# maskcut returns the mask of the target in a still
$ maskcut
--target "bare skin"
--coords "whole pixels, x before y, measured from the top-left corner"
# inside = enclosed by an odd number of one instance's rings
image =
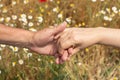
[[[59,34],[60,36],[58,41],[59,53],[63,55],[63,59],[62,57],[63,61],[64,61],[68,60],[70,57],[71,56],[80,50],[95,44],[100,44],[114,46],[120,48],[120,38],[119,33],[120,35],[120,29],[116,29],[106,28],[100,27],[98,28],[72,28],[66,29],[63,33]],[[63,54],[66,49],[68,51],[64,54]]]
[[[66,23],[65,22],[63,23],[57,26],[59,27],[55,28],[52,29],[48,28],[47,28],[40,31],[34,32],[22,29],[14,28],[13,28],[0,24],[0,44],[14,45],[15,46],[25,47],[31,50],[40,54],[47,55],[55,55],[57,52],[57,50],[54,37],[58,34],[64,31],[65,27],[66,27]]]

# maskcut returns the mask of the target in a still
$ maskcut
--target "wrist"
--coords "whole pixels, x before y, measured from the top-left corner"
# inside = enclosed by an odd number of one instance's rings
[[[28,40],[26,42],[29,44],[25,46],[28,48],[29,48],[33,47],[35,43],[34,42],[33,38],[35,34],[35,32],[30,31],[27,33],[25,34],[28,34],[25,40]]]
[[[105,31],[106,31],[104,27],[100,27],[96,28],[97,37],[96,35],[97,40],[96,43],[101,44],[104,38]]]

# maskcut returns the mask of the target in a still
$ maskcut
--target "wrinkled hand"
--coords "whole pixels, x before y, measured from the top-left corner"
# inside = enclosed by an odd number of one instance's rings
[[[54,38],[55,36],[63,31],[64,31],[65,27],[66,27],[66,23],[65,22],[61,24],[56,28],[51,29],[49,28],[45,29],[41,31],[36,32],[33,36],[31,42],[31,43],[34,45],[30,47],[31,50],[38,53],[45,55],[55,55],[57,52],[57,48],[56,43]]]
[[[58,49],[60,54],[62,54],[62,60],[65,61],[69,59],[70,57],[71,56],[75,53],[79,51],[81,49],[83,49],[92,45],[98,42],[99,38],[98,40],[98,34],[96,34],[97,32],[98,31],[94,28],[95,29],[91,28],[69,28],[67,29],[62,33],[61,34],[58,41],[58,45],[59,49]]]

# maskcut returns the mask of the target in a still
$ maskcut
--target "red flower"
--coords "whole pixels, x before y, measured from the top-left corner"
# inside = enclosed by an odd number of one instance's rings
[[[39,2],[46,2],[48,0],[39,0]]]

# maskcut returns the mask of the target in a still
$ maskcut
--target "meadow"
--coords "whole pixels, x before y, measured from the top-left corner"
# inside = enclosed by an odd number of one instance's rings
[[[120,52],[119,48],[111,47],[113,46],[99,45],[97,44],[80,51],[73,56],[70,60],[62,64],[56,64],[54,60],[55,60],[54,57],[50,56],[46,56],[40,55],[29,50],[25,48],[21,48],[19,47],[1,44],[0,47],[0,80],[120,80]],[[41,2],[41,0],[0,0],[0,23],[8,26],[13,27],[20,28],[32,31],[36,31],[44,29],[49,27],[52,25],[57,25],[65,21],[68,23],[67,27],[72,28],[72,27],[81,28],[99,27],[114,28],[119,29],[120,27],[120,0],[46,0],[45,2]]]

